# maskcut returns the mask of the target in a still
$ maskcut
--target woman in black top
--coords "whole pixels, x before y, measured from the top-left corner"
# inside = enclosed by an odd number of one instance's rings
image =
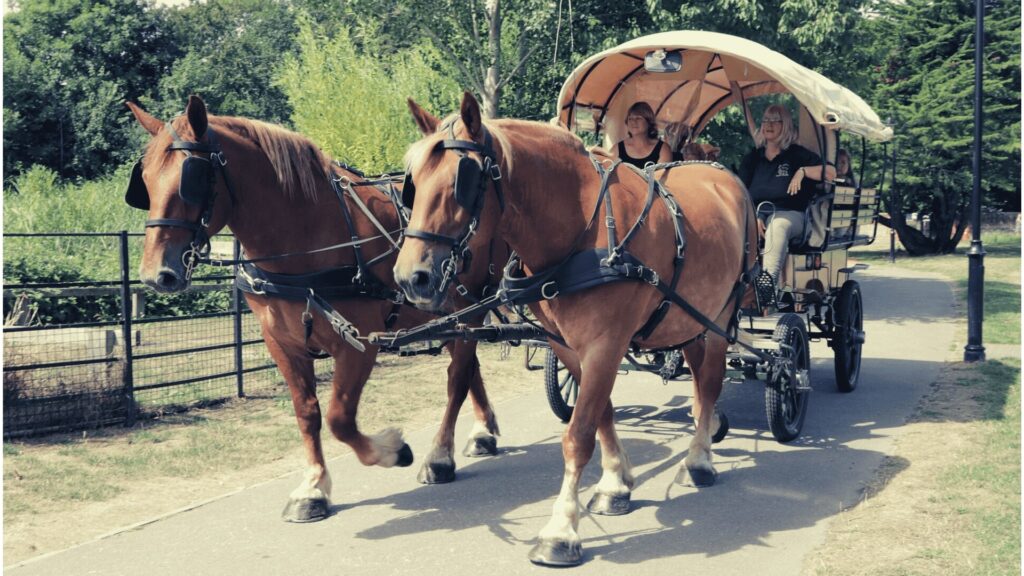
[[[658,137],[655,116],[652,108],[645,101],[635,102],[629,109],[626,117],[627,137],[618,143],[614,152],[617,158],[641,168],[650,163],[657,163],[670,162],[672,158],[671,151]]]
[[[814,193],[814,186],[810,181],[821,181],[823,177],[820,156],[795,143],[797,136],[789,110],[783,105],[775,104],[765,109],[760,128],[754,136],[757,147],[744,157],[739,170],[739,174],[756,206],[765,201],[771,202],[775,209],[774,216],[766,223],[762,274],[768,274],[767,279],[760,279],[757,285],[769,287],[759,294],[763,303],[774,306],[775,286],[786,258],[790,241],[804,236],[804,213]],[[830,165],[825,169],[824,177],[831,181],[835,178],[835,168]]]

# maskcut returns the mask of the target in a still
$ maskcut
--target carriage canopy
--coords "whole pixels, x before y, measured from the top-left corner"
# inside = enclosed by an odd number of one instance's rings
[[[862,136],[873,141],[888,141],[894,133],[863,100],[851,91],[779,53],[746,39],[720,33],[701,31],[672,31],[641,37],[590,57],[576,68],[563,85],[558,98],[558,119],[572,130],[594,130],[614,139],[629,106],[640,99],[652,105],[661,125],[683,123],[698,134],[715,114],[730,104],[740,103],[747,112],[746,100],[775,93],[791,93],[819,126]]]

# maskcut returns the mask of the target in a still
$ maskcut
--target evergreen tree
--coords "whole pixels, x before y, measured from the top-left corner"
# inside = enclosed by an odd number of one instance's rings
[[[888,208],[902,243],[912,255],[953,252],[966,227],[973,173],[974,43],[975,9],[973,0],[909,0],[880,5],[880,16],[875,23],[879,45],[884,46],[876,76],[879,87],[875,100],[877,108],[893,114],[898,152],[897,182]],[[1020,211],[1020,3],[1003,0],[989,0],[985,20],[982,179],[985,207]],[[905,213],[915,211],[928,215],[932,224],[927,235],[905,224]]]

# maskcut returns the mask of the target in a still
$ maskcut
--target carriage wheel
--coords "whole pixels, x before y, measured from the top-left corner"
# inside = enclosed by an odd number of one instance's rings
[[[579,384],[568,369],[558,358],[551,348],[546,351],[545,364],[545,387],[549,405],[553,412],[561,421],[566,422],[570,421],[579,392]]]
[[[772,338],[781,343],[781,354],[782,358],[770,372],[769,381],[765,390],[765,400],[768,423],[773,435],[780,442],[787,442],[799,437],[807,411],[810,360],[807,333],[803,320],[795,314],[789,313],[780,317]],[[802,386],[800,380],[805,380]]]
[[[865,334],[863,330],[863,311],[861,291],[858,282],[849,279],[842,285],[834,307],[835,334],[832,344],[835,354],[834,368],[837,388],[841,392],[852,392],[857,386],[859,378],[863,344],[865,340]]]

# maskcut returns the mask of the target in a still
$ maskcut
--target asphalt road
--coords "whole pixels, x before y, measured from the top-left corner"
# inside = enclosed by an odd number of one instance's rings
[[[586,557],[578,573],[622,575],[636,567],[645,574],[797,575],[805,556],[823,541],[829,521],[842,509],[857,503],[864,485],[891,449],[903,426],[945,361],[958,355],[952,293],[944,281],[922,275],[892,277],[884,265],[857,274],[864,292],[866,340],[860,387],[850,395],[835,392],[831,352],[823,343],[812,345],[812,397],[802,437],[786,445],[776,443],[766,425],[762,384],[754,380],[728,384],[720,404],[731,421],[731,434],[714,449],[719,483],[701,490],[672,483],[684,457],[692,432],[690,383],[683,381],[663,385],[657,377],[633,373],[619,377],[614,393],[618,427],[638,480],[631,513],[618,517],[583,516],[580,527]],[[538,372],[536,392],[497,406],[502,432],[499,456],[474,460],[460,457],[457,481],[449,485],[423,486],[414,480],[418,464],[402,469],[363,468],[350,454],[329,462],[334,483],[334,514],[322,523],[298,525],[278,519],[288,495],[298,482],[298,473],[264,483],[188,510],[5,569],[10,575],[120,575],[240,574],[248,575],[335,574],[386,575],[399,574],[496,575],[550,572],[527,562],[527,552],[549,516],[561,479],[560,424],[548,410]],[[434,429],[407,431],[407,439],[417,455],[425,453]],[[600,473],[597,453],[584,474],[582,502],[587,502]],[[458,442],[465,438],[469,427],[459,425]]]

